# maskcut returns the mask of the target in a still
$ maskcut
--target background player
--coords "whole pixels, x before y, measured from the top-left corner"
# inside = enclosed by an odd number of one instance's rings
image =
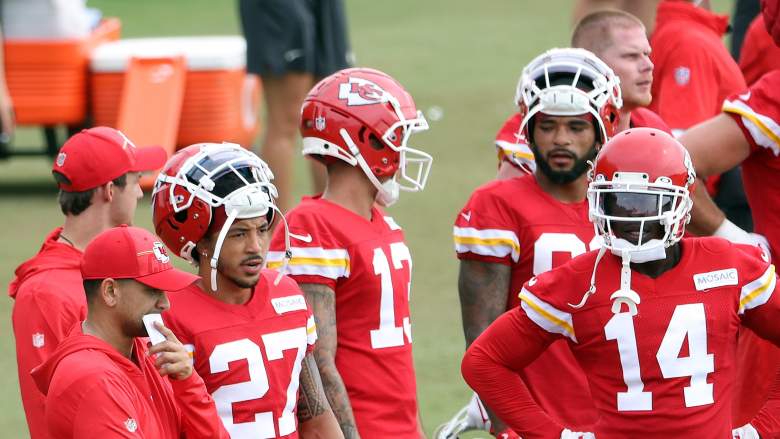
[[[536,406],[514,371],[526,367],[555,340],[566,340],[580,365],[585,369],[600,417],[595,427],[596,437],[726,437],[732,432],[731,410],[738,325],[748,325],[775,343],[780,343],[780,331],[775,323],[780,316],[780,300],[774,292],[776,284],[775,269],[756,247],[733,244],[718,238],[681,238],[690,213],[695,174],[686,150],[670,136],[656,129],[638,128],[619,133],[599,151],[588,192],[589,212],[605,246],[528,281],[520,294],[521,306],[500,317],[468,350],[461,367],[466,380],[507,423],[525,437],[556,437],[564,427]],[[753,424],[764,437],[769,437],[760,419]],[[775,376],[754,377],[771,380]]]
[[[646,28],[639,19],[629,13],[613,9],[606,9],[589,13],[576,24],[571,37],[571,47],[588,49],[612,69],[619,79],[623,105],[619,110],[619,116],[616,128],[617,132],[636,126],[650,127],[672,132],[665,122],[654,112],[646,108],[652,100],[651,92],[653,69],[653,64],[650,59],[651,48],[646,35]],[[522,175],[524,169],[533,173],[535,166],[534,158],[525,138],[520,134],[520,124],[522,119],[518,113],[508,119],[497,135],[496,141],[499,157],[499,178],[509,178]]]
[[[314,320],[301,291],[292,280],[264,267],[272,223],[278,210],[274,203],[276,189],[271,182],[273,174],[258,157],[235,144],[196,144],[179,151],[168,162],[158,178],[154,195],[154,222],[157,232],[172,251],[197,265],[200,280],[171,299],[171,309],[163,314],[166,325],[191,349],[195,367],[215,401],[222,422],[233,439],[264,437],[288,438],[305,437],[343,438],[326,399],[311,351],[316,339]]]
[[[96,235],[108,228],[122,224],[132,224],[138,200],[143,194],[139,184],[140,172],[158,169],[165,163],[166,153],[161,147],[138,148],[120,131],[107,127],[96,127],[76,133],[62,147],[52,167],[52,173],[60,189],[58,202],[65,219],[63,225],[49,233],[37,255],[20,265],[15,272],[16,277],[9,286],[9,294],[14,300],[12,319],[16,343],[17,363],[21,394],[31,438],[36,439],[49,437],[44,419],[44,397],[35,385],[29,372],[48,357],[76,323],[84,319],[87,309],[79,265],[83,250]]]
[[[389,206],[397,200],[400,190],[418,191],[424,189],[432,160],[427,154],[407,146],[411,135],[427,129],[428,125],[409,94],[395,79],[377,70],[360,68],[340,71],[323,80],[311,90],[302,107],[300,126],[306,155],[327,165],[327,182],[324,194],[305,198],[289,214],[292,257],[287,271],[301,285],[314,311],[320,337],[315,353],[327,394],[346,437],[385,438],[416,438],[424,436],[418,414],[409,303],[412,259],[400,226],[378,206]],[[269,257],[269,266],[276,267],[283,262],[284,234],[277,230]]]
[[[516,293],[525,281],[599,245],[587,216],[586,192],[587,186],[587,164],[614,130],[621,105],[621,96],[617,78],[609,67],[586,49],[550,49],[526,65],[518,87],[518,98],[521,103],[522,131],[528,139],[535,157],[536,169],[534,174],[489,183],[477,189],[457,216],[453,230],[455,247],[460,263],[458,285],[465,338],[467,347],[502,313],[517,306]],[[571,427],[586,428],[596,420],[585,377],[564,343],[558,343],[538,362],[522,372],[522,378],[537,402],[561,422]],[[459,432],[457,417],[441,430],[440,437],[452,437]],[[563,388],[549,376],[555,370],[568,384]],[[493,417],[493,429],[497,434],[503,430]],[[483,428],[479,425],[463,425],[467,428]]]

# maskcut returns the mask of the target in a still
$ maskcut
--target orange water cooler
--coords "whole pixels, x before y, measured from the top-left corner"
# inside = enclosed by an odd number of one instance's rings
[[[186,65],[181,106],[175,143],[178,148],[200,142],[234,142],[249,148],[258,133],[257,111],[260,93],[259,80],[245,71],[246,49],[244,38],[236,36],[221,36],[217,37],[182,37],[125,39],[100,45],[92,54],[90,65],[91,101],[95,125],[117,126],[125,82],[125,74],[133,59],[148,59],[183,58]],[[144,98],[133,100],[141,102],[133,111],[144,112],[143,104]]]

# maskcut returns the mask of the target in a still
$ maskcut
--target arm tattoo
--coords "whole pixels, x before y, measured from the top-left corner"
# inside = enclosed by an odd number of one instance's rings
[[[328,286],[316,284],[301,284],[300,288],[304,291],[307,301],[313,310],[317,329],[318,338],[314,353],[314,358],[319,371],[324,392],[344,435],[345,439],[360,438],[345,385],[335,365],[335,358],[337,343],[337,337],[335,303],[335,292]]]
[[[304,358],[301,365],[300,380],[300,390],[298,399],[297,414],[299,422],[303,423],[324,413],[328,406],[325,394],[315,360],[311,354],[307,354]]]
[[[509,292],[511,273],[511,266],[503,264],[472,260],[461,260],[458,284],[464,333],[467,347],[497,318],[505,311]]]

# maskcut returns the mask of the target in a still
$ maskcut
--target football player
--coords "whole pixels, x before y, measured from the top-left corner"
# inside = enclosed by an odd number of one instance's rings
[[[525,368],[556,341],[565,341],[586,373],[599,417],[594,429],[595,437],[648,438],[693,437],[699,438],[732,437],[731,413],[736,364],[737,332],[740,325],[746,325],[775,344],[780,344],[780,297],[775,293],[776,279],[775,268],[758,248],[715,238],[682,238],[689,217],[695,173],[687,151],[671,136],[659,130],[638,127],[618,134],[599,151],[588,187],[588,212],[604,245],[600,250],[586,253],[557,268],[529,279],[520,292],[521,306],[504,314],[469,347],[461,368],[466,381],[500,417],[525,438],[555,438],[567,427],[538,406],[515,371]],[[752,425],[762,437],[768,437],[764,419],[755,419]],[[559,368],[549,375],[557,383],[565,382]]]
[[[318,328],[319,338],[315,354],[326,392],[344,433],[347,438],[424,438],[418,414],[409,303],[412,259],[401,228],[383,209],[398,200],[400,190],[421,191],[425,186],[432,161],[431,156],[409,146],[411,135],[429,128],[427,122],[404,87],[387,74],[373,69],[356,68],[343,70],[324,79],[309,92],[302,107],[300,124],[304,155],[322,162],[328,167],[326,189],[321,195],[306,197],[288,215],[292,254],[287,271],[300,285],[313,309]],[[268,266],[277,267],[283,265],[284,234],[277,230],[271,245]]]
[[[273,175],[265,163],[252,153],[234,144],[204,144],[193,145],[178,151],[166,164],[157,179],[153,200],[155,230],[170,250],[198,267],[200,280],[170,299],[171,308],[163,314],[165,323],[190,350],[195,367],[213,398],[225,428],[233,439],[252,438],[343,437],[323,391],[312,350],[316,339],[314,319],[301,291],[292,279],[264,268],[272,224],[276,216],[284,220],[274,202],[277,192],[271,181]]]
[[[771,254],[776,255],[780,253],[780,212],[776,198],[780,190],[777,174],[780,167],[780,103],[777,92],[780,87],[780,70],[765,75],[745,91],[733,95],[725,100],[721,114],[692,128],[679,139],[689,151],[698,175],[705,177],[741,164],[745,191],[753,213],[755,234],[748,233],[731,223],[703,191],[694,193],[694,205],[691,230],[698,234],[721,236],[734,242],[758,245],[771,250]],[[746,330],[741,333],[738,357],[739,370],[734,417],[735,424],[739,425],[750,420],[764,401],[772,380],[753,378],[772,376],[780,369],[780,350]],[[765,24],[776,45],[780,46],[780,1],[762,1],[762,11]]]
[[[568,48],[547,51],[536,58],[523,70],[517,92],[522,117],[521,128],[535,157],[536,169],[534,174],[489,183],[477,189],[457,216],[453,230],[455,247],[460,263],[458,286],[466,345],[470,345],[489,324],[505,311],[519,305],[515,294],[527,280],[599,245],[587,216],[586,192],[587,186],[587,162],[593,159],[601,145],[613,134],[621,104],[621,96],[618,80],[609,67],[587,50]],[[522,379],[539,403],[561,422],[573,427],[585,429],[595,421],[595,413],[584,375],[564,343],[557,343],[534,365],[521,372]],[[464,422],[455,417],[436,436],[442,438],[455,437],[461,429],[486,429],[478,422]],[[560,372],[567,382],[565,388],[549,378],[552,371]],[[502,425],[493,417],[492,428],[495,433],[502,433]]]
[[[651,49],[646,34],[646,28],[639,19],[629,13],[614,9],[605,9],[590,13],[581,19],[574,28],[571,41],[572,47],[587,49],[608,65],[619,78],[623,105],[618,111],[620,116],[616,128],[617,133],[634,126],[651,127],[671,132],[669,128],[657,114],[645,107],[652,101],[651,89],[653,70],[653,65],[649,58]],[[528,172],[532,173],[535,167],[533,154],[520,130],[521,117],[519,112],[508,119],[497,135],[495,142],[499,157],[499,172],[497,178],[510,178]]]

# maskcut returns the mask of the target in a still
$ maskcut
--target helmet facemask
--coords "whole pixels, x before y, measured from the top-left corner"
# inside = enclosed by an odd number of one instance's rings
[[[271,182],[273,174],[268,166],[254,154],[234,144],[205,144],[200,152],[188,159],[174,176],[160,174],[155,186],[154,195],[163,190],[169,191],[168,196],[175,213],[183,212],[192,206],[196,199],[203,200],[212,210],[210,230],[221,224],[215,224],[215,209],[224,209],[225,220],[221,226],[210,263],[211,273],[210,279],[212,291],[217,291],[217,265],[222,245],[229,229],[236,219],[245,219],[265,216],[271,225],[277,212],[285,225],[286,254],[289,254],[289,241],[286,220],[273,201],[278,195],[276,188]],[[182,248],[180,256],[192,263],[195,263],[192,253],[197,243],[190,242]],[[190,194],[186,198],[182,193]]]

